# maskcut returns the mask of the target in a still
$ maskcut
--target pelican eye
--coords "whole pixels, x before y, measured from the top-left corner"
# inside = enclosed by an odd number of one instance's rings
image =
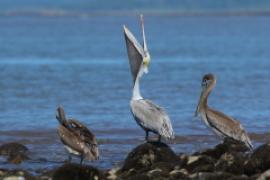
[[[209,80],[207,79],[203,79],[202,86],[204,86],[204,87],[208,85]]]
[[[143,61],[143,65],[148,66],[149,62],[149,60],[144,59]]]

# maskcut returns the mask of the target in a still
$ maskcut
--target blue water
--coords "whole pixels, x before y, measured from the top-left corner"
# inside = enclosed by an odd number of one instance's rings
[[[59,104],[63,105],[69,117],[75,117],[86,124],[97,136],[100,143],[101,159],[93,164],[101,168],[109,168],[116,165],[120,165],[130,150],[144,141],[144,133],[134,120],[130,112],[129,103],[131,96],[132,81],[123,36],[122,25],[125,24],[140,38],[140,31],[137,17],[115,17],[98,16],[89,18],[54,17],[0,17],[0,128],[0,143],[12,141],[18,141],[27,145],[33,154],[34,158],[45,158],[50,162],[42,162],[38,163],[26,162],[20,166],[35,170],[40,168],[57,166],[67,159],[67,155],[56,133],[58,123],[55,119],[55,109]],[[193,117],[200,93],[200,80],[205,73],[212,72],[217,76],[217,85],[210,97],[209,102],[210,106],[240,120],[251,136],[252,141],[257,145],[269,140],[268,135],[270,124],[270,53],[269,49],[270,39],[270,17],[265,16],[228,16],[211,17],[151,16],[145,18],[147,39],[152,58],[149,74],[143,76],[141,87],[142,95],[165,108],[170,116],[177,137],[175,141],[170,143],[177,153],[184,152],[190,153],[204,148],[211,147],[219,142],[200,120]],[[6,164],[4,159],[0,164],[7,167],[14,166]]]
[[[50,1],[24,0],[23,2],[20,0],[1,0],[0,5],[0,12],[33,12],[49,11],[53,12],[57,11],[61,14],[63,12],[86,12],[101,11],[108,12],[108,11],[127,12],[137,11],[154,12],[186,12],[190,13],[205,12],[269,12],[270,4],[268,0],[262,0],[258,1],[250,0],[218,0],[220,1],[212,0],[206,0],[202,1],[192,0],[187,1],[185,0],[171,0],[169,4],[166,0],[155,0],[155,4],[153,1],[145,1],[135,0],[131,1],[117,0],[112,1],[102,0],[75,0],[66,0]]]

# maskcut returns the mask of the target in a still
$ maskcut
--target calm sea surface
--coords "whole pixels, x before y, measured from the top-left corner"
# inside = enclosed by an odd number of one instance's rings
[[[121,164],[129,151],[138,145],[144,142],[144,133],[134,120],[130,112],[129,103],[131,96],[132,81],[123,36],[122,25],[126,24],[140,40],[140,31],[137,17],[100,17],[0,17],[0,26],[0,144],[12,141],[23,142],[31,151],[33,160],[24,163],[18,167],[23,167],[34,171],[40,168],[50,168],[61,165],[67,158],[67,154],[58,138],[56,131],[58,124],[55,118],[55,108],[61,104],[65,109],[68,117],[75,117],[86,124],[97,136],[100,143],[101,159],[91,164],[104,169]],[[215,146],[219,141],[205,126],[202,121],[193,116],[200,92],[200,80],[205,73],[212,72],[217,76],[217,85],[210,97],[209,102],[210,106],[240,120],[250,134],[252,140],[256,146],[269,140],[270,112],[270,17],[259,16],[255,17],[185,17],[161,16],[149,17],[145,16],[146,31],[150,52],[152,56],[149,74],[145,75],[141,81],[141,90],[144,97],[152,100],[166,109],[171,118],[177,139],[169,144],[178,153],[183,152],[190,153],[205,148]],[[0,159],[0,166],[13,168],[17,167],[6,163],[5,159]],[[49,161],[41,161],[37,159],[46,159]]]

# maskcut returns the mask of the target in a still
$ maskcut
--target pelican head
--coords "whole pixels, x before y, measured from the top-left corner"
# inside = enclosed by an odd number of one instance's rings
[[[216,83],[216,79],[214,75],[210,73],[209,74],[205,74],[202,79],[202,81],[201,83],[202,89],[198,105],[197,106],[195,113],[195,116],[199,116],[197,115],[202,112],[207,106],[207,98],[211,91],[214,87]]]
[[[202,85],[202,90],[205,91],[210,88],[210,90],[214,88],[212,87],[214,87],[216,83],[216,79],[214,75],[210,73],[203,76],[201,87]]]
[[[62,122],[62,121],[66,120],[64,109],[61,105],[57,107],[56,115],[56,119]]]
[[[126,26],[123,26],[125,39],[126,43],[131,72],[133,77],[133,81],[135,82],[136,78],[142,76],[143,73],[148,73],[148,69],[150,62],[150,56],[147,45],[146,40],[144,28],[144,22],[143,15],[140,16],[141,29],[143,40],[143,46],[141,45],[130,31]]]
[[[146,54],[144,58],[143,59],[143,69],[144,73],[148,74],[146,73],[148,73],[148,68],[150,63],[151,57],[150,59],[150,55],[147,51]]]

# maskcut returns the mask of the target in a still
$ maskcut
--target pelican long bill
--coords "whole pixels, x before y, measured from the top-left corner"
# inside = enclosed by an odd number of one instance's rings
[[[123,26],[125,39],[126,43],[127,50],[130,67],[133,79],[134,84],[136,79],[136,78],[139,72],[140,67],[143,61],[144,55],[144,51],[142,47],[138,42],[136,38],[134,36],[129,30],[126,26]]]

